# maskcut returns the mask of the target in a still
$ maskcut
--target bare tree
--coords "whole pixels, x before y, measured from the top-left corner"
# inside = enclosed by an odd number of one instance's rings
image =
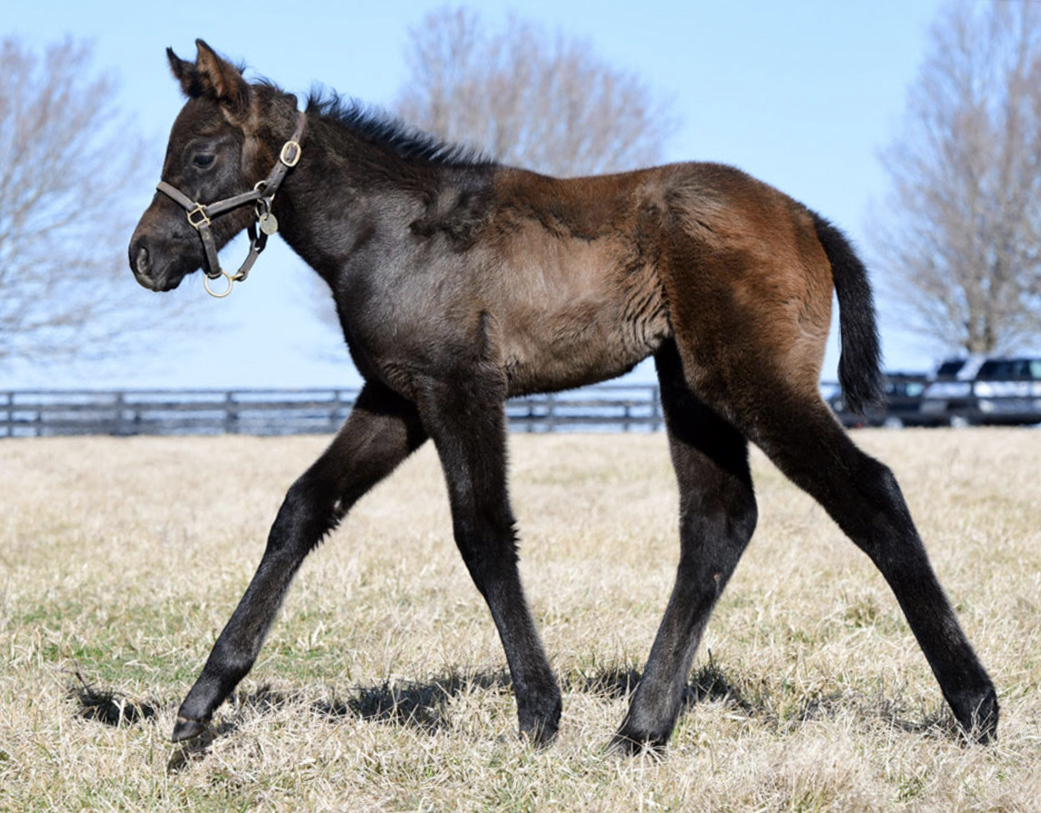
[[[557,34],[552,37],[536,25],[511,16],[504,30],[488,32],[475,10],[443,8],[428,15],[419,27],[412,29],[407,59],[411,74],[398,99],[397,110],[405,120],[448,140],[476,145],[499,161],[557,175],[593,174],[652,164],[660,160],[662,144],[677,126],[667,104],[655,99],[648,86],[636,76],[614,68],[595,55],[589,44]]]
[[[1041,6],[1036,3],[963,3],[946,6],[933,28],[930,49],[908,103],[903,134],[882,156],[894,188],[876,241],[893,293],[906,307],[910,327],[950,348],[986,353],[1012,350],[1041,337]]]
[[[140,141],[114,107],[113,82],[105,76],[91,77],[91,47],[69,39],[49,47],[39,56],[13,38],[0,39],[0,360],[20,358],[33,360],[110,355],[125,346],[118,340],[134,322],[134,310],[127,302],[136,287],[126,267],[125,245],[134,223],[125,196],[127,188],[143,188]]]

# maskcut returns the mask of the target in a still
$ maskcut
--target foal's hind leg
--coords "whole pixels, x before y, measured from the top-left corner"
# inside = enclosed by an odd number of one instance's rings
[[[425,381],[420,388],[419,405],[424,425],[436,445],[447,482],[456,543],[478,590],[486,600],[503,644],[516,694],[520,733],[538,743],[548,742],[557,732],[562,705],[560,691],[543,649],[520,582],[514,520],[507,496],[505,418],[502,404],[506,390],[499,371],[478,368],[459,372],[448,381]]]
[[[817,396],[800,396],[776,387],[774,407],[758,416],[756,441],[787,476],[818,500],[847,535],[872,559],[892,589],[933,672],[962,729],[972,738],[984,744],[996,736],[999,712],[994,686],[965,636],[933,570],[892,471],[858,449],[841,428],[825,403]]]
[[[252,667],[286,591],[304,558],[362,495],[386,476],[426,439],[413,405],[375,385],[366,385],[348,419],[329,448],[290,489],[272,527],[261,563],[235,612],[217,640],[201,674],[180,707],[172,738],[176,742],[201,734],[214,711]]]
[[[685,383],[674,345],[669,345],[656,357],[671,454],[679,485],[681,554],[674,589],[629,711],[613,741],[615,747],[626,751],[665,746],[681,709],[684,690],[698,644],[711,612],[754,531],[757,511],[748,464],[746,441],[736,429],[694,397]]]

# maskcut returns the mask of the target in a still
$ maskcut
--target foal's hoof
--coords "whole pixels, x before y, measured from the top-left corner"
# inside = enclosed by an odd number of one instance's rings
[[[522,739],[536,748],[544,748],[550,745],[557,735],[559,726],[559,716],[555,719],[551,718],[547,720],[521,725],[520,734]]]
[[[630,757],[646,754],[660,756],[664,753],[667,738],[645,738],[633,736],[620,731],[614,735],[608,747],[608,752],[621,756]]]
[[[522,738],[536,747],[541,748],[549,745],[557,735],[562,711],[562,700],[555,684],[547,695],[536,702],[518,702],[518,711],[520,734]]]
[[[171,741],[174,743],[192,739],[201,735],[207,730],[209,720],[195,720],[182,717],[178,717],[171,736]]]
[[[997,732],[999,717],[999,709],[996,693],[991,686],[985,693],[981,699],[973,703],[961,704],[962,708],[955,708],[955,713],[964,735],[970,743],[986,745],[997,739]]]
[[[556,737],[558,730],[558,724],[553,722],[520,729],[520,738],[535,748],[544,748],[549,746]]]

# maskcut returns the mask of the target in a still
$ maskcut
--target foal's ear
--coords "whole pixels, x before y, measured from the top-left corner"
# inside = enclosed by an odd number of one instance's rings
[[[184,93],[191,99],[210,94],[218,101],[228,104],[234,111],[239,112],[248,108],[249,84],[244,80],[240,69],[223,59],[202,40],[197,39],[197,61],[193,63],[181,59],[168,47],[167,54],[173,75],[179,82]]]
[[[205,83],[212,88],[218,100],[237,106],[248,102],[248,86],[239,69],[223,59],[201,39],[196,39],[197,57],[196,66]]]
[[[166,52],[173,76],[180,83],[183,93],[190,98],[201,96],[204,92],[195,64],[179,58],[172,49],[168,47]]]

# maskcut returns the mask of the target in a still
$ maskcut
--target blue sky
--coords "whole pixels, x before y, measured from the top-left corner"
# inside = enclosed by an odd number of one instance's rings
[[[671,99],[682,125],[666,147],[666,160],[711,160],[735,164],[802,201],[844,228],[871,261],[866,233],[870,211],[882,208],[888,183],[877,153],[898,135],[906,97],[927,47],[929,27],[943,4],[938,0],[873,0],[869,2],[745,0],[625,0],[527,0],[523,3],[471,3],[493,24],[513,10],[554,30],[586,39],[604,59],[641,75],[657,92]],[[110,71],[120,83],[120,103],[154,146],[153,170],[157,177],[168,130],[182,102],[165,60],[167,45],[186,58],[194,58],[196,36],[288,90],[304,94],[316,81],[368,102],[390,106],[407,73],[404,56],[409,29],[444,2],[280,2],[156,4],[118,0],[59,2],[39,0],[7,8],[0,30],[38,48],[69,34],[94,41],[96,68]],[[350,385],[359,382],[337,334],[316,316],[309,270],[276,239],[247,281],[226,300],[210,300],[198,279],[190,279],[175,293],[199,313],[189,342],[170,332],[116,364],[0,367],[0,386],[7,388],[48,386],[203,387]],[[891,369],[926,369],[937,350],[898,330],[879,301],[887,366]],[[128,204],[136,213],[146,206],[153,188],[128,189]],[[833,336],[823,376],[833,377],[837,355]],[[237,264],[244,249],[238,242],[227,250],[225,264]],[[640,367],[636,378],[652,379],[650,368]],[[143,308],[154,294],[139,289]],[[127,286],[136,285],[126,269]]]

